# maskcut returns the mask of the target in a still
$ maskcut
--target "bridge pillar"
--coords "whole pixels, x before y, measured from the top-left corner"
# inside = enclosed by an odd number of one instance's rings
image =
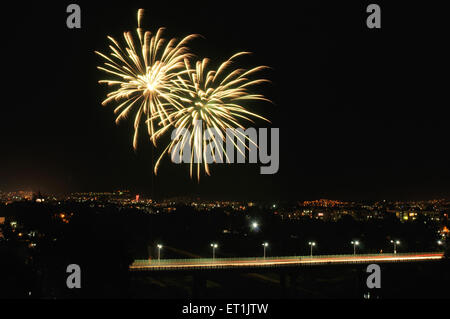
[[[366,294],[368,289],[366,286],[366,265],[362,265],[362,266],[357,265],[356,267],[355,284],[355,297],[359,299],[363,299],[365,292]]]
[[[296,272],[291,272],[290,275],[290,284],[291,290],[295,292],[296,286],[298,275],[298,273]]]
[[[289,274],[284,271],[281,271],[280,274],[280,281],[281,297],[283,298],[288,297],[289,293],[290,283],[291,279],[289,275]]]
[[[193,284],[192,291],[192,298],[201,298],[205,296],[206,290],[206,278],[204,275],[200,274],[194,274],[192,277],[192,286]]]

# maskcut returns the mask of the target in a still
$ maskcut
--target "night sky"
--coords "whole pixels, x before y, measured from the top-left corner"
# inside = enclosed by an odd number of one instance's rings
[[[201,57],[208,57],[217,63],[240,51],[250,51],[254,54],[244,60],[250,66],[267,65],[273,68],[262,74],[274,83],[260,87],[258,91],[274,101],[274,105],[263,103],[252,104],[251,108],[272,120],[271,127],[280,127],[280,171],[274,175],[259,175],[259,165],[211,165],[212,176],[202,176],[200,183],[190,179],[187,165],[174,165],[166,158],[153,182],[153,194],[160,198],[184,195],[223,199],[424,199],[450,196],[450,162],[448,154],[450,131],[448,127],[448,50],[444,11],[432,5],[412,6],[410,1],[400,1],[395,4],[377,0],[382,10],[382,30],[369,30],[365,25],[367,1],[317,1],[263,2],[225,1],[221,7],[218,2],[172,2],[160,1],[124,2],[72,1],[81,5],[82,29],[66,28],[66,7],[70,2],[39,2],[31,4],[17,2],[13,5],[2,5],[2,30],[3,72],[0,177],[0,190],[28,189],[59,193],[78,191],[107,191],[126,189],[144,194],[152,194],[152,146],[143,130],[136,153],[132,147],[133,121],[123,121],[118,127],[114,122],[113,105],[101,107],[107,88],[96,83],[105,75],[95,67],[103,62],[93,51],[108,52],[106,35],[121,39],[123,31],[136,31],[136,9],[145,8],[144,29],[155,31],[160,26],[167,27],[166,36],[179,38],[195,32],[205,37],[192,42],[191,49]],[[254,126],[269,127],[262,120]],[[162,152],[163,142],[153,156]]]

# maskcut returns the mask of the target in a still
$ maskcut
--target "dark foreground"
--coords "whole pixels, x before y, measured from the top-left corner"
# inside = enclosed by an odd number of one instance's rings
[[[145,298],[189,298],[193,297],[208,298],[350,298],[362,299],[369,292],[372,298],[388,299],[393,298],[450,298],[450,269],[448,261],[405,263],[397,264],[381,264],[381,270],[382,274],[381,289],[368,289],[366,285],[367,274],[365,265],[351,265],[312,267],[305,267],[295,271],[288,271],[283,279],[284,274],[275,272],[257,273],[215,272],[191,274],[174,273],[170,274],[131,274],[130,281],[130,297]],[[203,286],[197,283],[204,282]]]

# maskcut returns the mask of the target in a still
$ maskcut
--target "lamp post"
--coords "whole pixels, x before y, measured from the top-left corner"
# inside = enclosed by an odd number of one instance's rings
[[[359,241],[351,241],[352,246],[353,244],[354,251],[354,255],[356,255],[356,246],[359,245]]]
[[[215,259],[215,250],[218,246],[218,244],[216,243],[211,243],[211,246],[213,250],[213,259]]]
[[[258,222],[254,221],[251,223],[251,229],[255,231],[258,230],[259,226]]]
[[[398,247],[396,246],[400,244],[400,241],[398,240],[391,240],[391,244],[392,242],[394,246],[394,254],[398,253],[397,252],[396,248]]]
[[[316,244],[315,242],[309,242],[308,244],[310,245],[311,251],[311,258],[312,256],[313,246],[317,245]]]
[[[268,247],[268,243],[266,242],[265,241],[262,245],[264,250],[264,260],[266,257],[266,247]]]
[[[158,262],[160,262],[160,253],[163,246],[160,244],[157,245],[158,251]]]

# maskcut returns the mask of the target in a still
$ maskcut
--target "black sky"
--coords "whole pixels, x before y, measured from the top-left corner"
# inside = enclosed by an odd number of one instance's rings
[[[123,189],[144,193],[152,192],[151,145],[142,133],[137,153],[132,150],[132,121],[115,126],[112,108],[99,105],[108,91],[96,82],[104,75],[95,68],[102,62],[93,50],[107,51],[107,34],[119,39],[123,31],[135,31],[137,8],[146,8],[144,27],[153,30],[164,25],[168,36],[182,37],[197,32],[205,37],[192,42],[192,49],[201,57],[208,57],[217,63],[239,51],[252,51],[253,55],[245,60],[250,66],[264,64],[274,68],[263,75],[274,81],[272,85],[262,87],[260,91],[273,100],[275,105],[261,103],[251,107],[272,120],[272,127],[280,127],[280,169],[277,175],[259,175],[259,165],[232,165],[212,166],[212,177],[203,176],[199,184],[189,179],[187,167],[164,162],[153,184],[155,196],[195,195],[208,198],[271,199],[309,199],[322,197],[347,199],[418,198],[448,197],[450,193],[450,161],[448,157],[448,67],[447,33],[442,8],[425,4],[418,6],[406,1],[392,3],[378,1],[382,9],[382,30],[370,30],[365,26],[367,1],[317,1],[254,3],[241,1],[184,3],[144,1],[101,2],[77,1],[82,11],[82,29],[67,30],[65,9],[70,2],[34,2],[30,4],[19,2],[3,8],[3,86],[1,138],[0,190],[38,189],[49,192],[93,191]],[[268,126],[261,121],[257,126]],[[162,144],[154,154],[161,152]]]

